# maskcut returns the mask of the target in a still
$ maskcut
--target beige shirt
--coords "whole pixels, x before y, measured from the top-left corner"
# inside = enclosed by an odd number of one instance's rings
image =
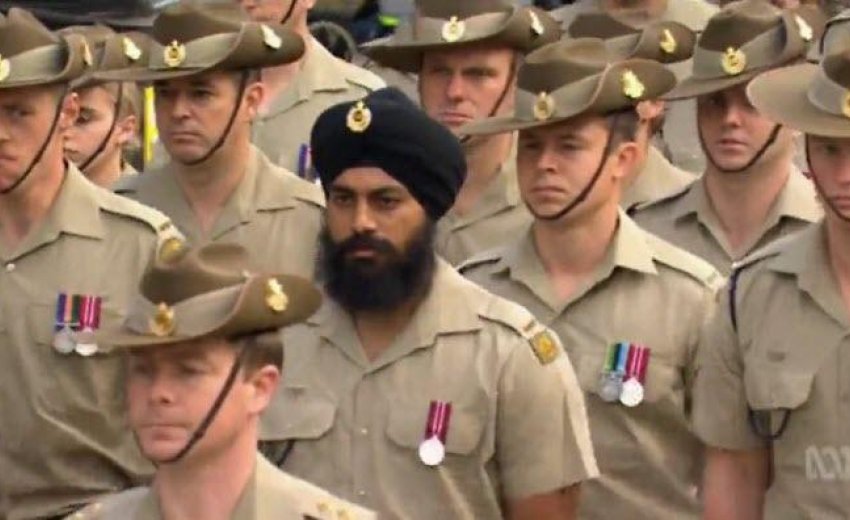
[[[795,236],[775,243],[742,263],[735,288],[735,313],[737,332],[732,324],[728,290],[722,293],[718,310],[700,344],[699,371],[695,386],[694,428],[708,445],[736,451],[772,447],[773,484],[767,492],[765,518],[773,520],[808,519],[837,519],[850,517],[850,383],[850,321],[828,259],[823,224],[817,224]],[[771,442],[756,434],[748,416],[751,409],[763,435],[782,433]],[[786,429],[781,428],[786,409],[788,413]]]
[[[301,69],[291,84],[278,94],[266,113],[259,116],[253,123],[253,141],[273,162],[295,173],[301,177],[306,177],[310,167],[309,148],[311,130],[318,116],[333,105],[362,98],[371,92],[384,86],[384,81],[372,73],[335,57],[313,38]]]
[[[680,191],[695,180],[695,175],[678,168],[669,162],[654,146],[649,146],[646,159],[643,167],[634,180],[624,191],[621,200],[621,207],[628,211],[639,205],[651,202]]]
[[[279,470],[258,454],[255,468],[247,487],[243,491],[230,518],[232,520],[372,520],[377,518],[373,512],[340,499],[309,483],[291,476]],[[70,516],[65,520],[163,520],[155,492],[149,488],[136,488],[103,499],[81,511]]]
[[[514,155],[512,156],[492,180],[480,198],[469,212],[462,216],[457,215],[450,211],[438,223],[435,247],[440,256],[453,265],[458,265],[478,253],[497,247],[529,226],[532,218],[521,198],[517,178]]]
[[[190,243],[199,244],[206,242],[234,242],[246,247],[259,268],[267,271],[288,273],[311,277],[314,271],[324,200],[320,188],[271,163],[265,155],[253,148],[247,172],[235,191],[226,202],[208,235],[204,235],[191,208],[175,178],[173,162],[159,170],[139,175],[117,191],[121,194],[157,208],[171,217]]]
[[[160,241],[177,233],[163,214],[93,185],[74,166],[70,166],[59,192],[43,223],[14,250],[0,249],[3,267],[0,271],[0,368],[0,494],[6,495],[1,501],[0,519],[12,520],[57,515],[86,503],[96,496],[135,485],[153,470],[139,454],[132,436],[127,432],[123,417],[123,359],[101,353],[88,357],[57,352],[53,347],[58,295],[62,293],[102,297],[101,328],[117,328],[123,320],[126,306],[136,292],[142,274]]]
[[[447,263],[439,261],[431,292],[419,306],[407,327],[375,361],[367,361],[349,314],[330,301],[306,324],[284,330],[287,375],[265,419],[262,439],[293,441],[293,448],[283,467],[289,472],[377,511],[382,519],[500,519],[502,502],[558,490],[596,475],[597,471],[590,442],[583,399],[570,362],[554,338],[549,350],[541,338],[553,338],[525,309],[491,294],[462,278]],[[417,453],[425,435],[430,404],[436,400],[453,405],[445,444],[446,456],[436,468],[424,465]]]
[[[822,210],[811,182],[795,169],[780,193],[763,224],[762,228],[751,243],[742,248],[743,254],[736,255],[729,244],[718,218],[710,202],[702,179],[697,179],[687,187],[674,195],[637,208],[633,215],[637,223],[649,231],[706,260],[727,277],[730,273],[734,262],[781,237],[801,230],[821,217]]]
[[[700,172],[704,170],[705,160],[699,140],[696,123],[696,104],[693,99],[669,102],[662,132],[663,142],[675,165],[691,172]],[[662,21],[674,21],[684,24],[694,31],[699,32],[703,30],[711,16],[718,12],[718,6],[703,0],[668,0],[666,9],[657,20]],[[566,30],[578,13],[599,12],[603,9],[600,0],[579,0],[574,3],[552,11],[553,16],[562,21]],[[692,59],[668,66],[680,81],[692,73]]]
[[[643,231],[623,213],[605,260],[596,268],[592,276],[566,301],[558,298],[537,253],[531,231],[502,248],[482,254],[461,267],[462,273],[476,283],[529,309],[543,323],[560,336],[574,365],[586,396],[592,439],[602,478],[581,486],[580,519],[696,519],[699,511],[696,489],[701,471],[701,445],[690,430],[688,410],[697,343],[704,316],[709,314],[723,278],[707,263]],[[609,346],[621,342],[640,344],[650,349],[644,401],[634,409],[599,398],[600,382]]]

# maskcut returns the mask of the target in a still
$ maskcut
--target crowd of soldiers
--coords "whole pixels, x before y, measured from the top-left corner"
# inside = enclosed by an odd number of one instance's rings
[[[504,0],[417,0],[414,18],[361,50],[381,76],[335,58],[310,35],[306,18],[314,0],[183,0],[160,11],[150,32],[118,33],[102,24],[50,30],[25,9],[11,8],[0,25],[0,519],[276,520],[297,519],[836,519],[850,516],[850,213],[850,10],[829,19],[814,5],[775,5],[765,0],[741,0],[718,6],[699,0],[584,0],[550,12]],[[126,159],[139,144],[137,125],[145,109],[141,88],[151,88],[159,142],[156,160],[137,173]],[[391,85],[414,77],[413,97]]]

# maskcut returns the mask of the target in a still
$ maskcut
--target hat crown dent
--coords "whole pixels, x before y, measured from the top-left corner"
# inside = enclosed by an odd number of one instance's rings
[[[230,33],[237,33],[241,31],[243,24],[250,21],[244,11],[235,4],[229,8],[222,4],[216,4],[206,5],[191,2],[177,4],[167,8],[158,15],[153,24],[152,37],[160,44],[166,46],[175,41],[182,42],[188,42],[212,35]]]
[[[460,20],[487,13],[507,11],[511,10],[513,6],[510,1],[502,0],[417,0],[417,10],[418,16],[424,17],[444,19],[448,20],[456,16]]]
[[[730,47],[739,48],[766,32],[779,27],[783,24],[782,11],[764,0],[743,0],[728,5],[709,20],[697,43],[698,47],[717,52],[724,52]]]
[[[19,54],[36,48],[54,45],[62,45],[64,39],[53,33],[33,15],[24,9],[12,7],[6,16],[0,15],[0,54],[6,58],[13,58]]]
[[[527,60],[519,72],[517,82],[520,89],[535,93],[540,92],[551,92],[559,89],[564,86],[601,73],[611,64],[611,56],[607,49],[603,40],[596,38],[580,38],[572,40],[563,40],[557,43],[546,46],[528,56]]]

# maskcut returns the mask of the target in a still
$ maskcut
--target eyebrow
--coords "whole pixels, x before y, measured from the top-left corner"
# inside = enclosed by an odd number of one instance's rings
[[[393,186],[382,186],[366,191],[365,195],[368,196],[403,195],[405,190],[401,187]],[[329,188],[331,193],[351,195],[356,195],[360,193],[359,191],[349,186],[341,185],[343,186],[333,185]]]

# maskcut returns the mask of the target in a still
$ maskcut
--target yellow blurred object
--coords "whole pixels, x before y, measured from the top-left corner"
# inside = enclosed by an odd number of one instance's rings
[[[152,87],[148,87],[144,89],[144,110],[143,143],[143,159],[145,167],[150,164],[153,159],[154,153],[154,147],[158,139],[158,135],[155,117],[154,98],[154,92]]]

